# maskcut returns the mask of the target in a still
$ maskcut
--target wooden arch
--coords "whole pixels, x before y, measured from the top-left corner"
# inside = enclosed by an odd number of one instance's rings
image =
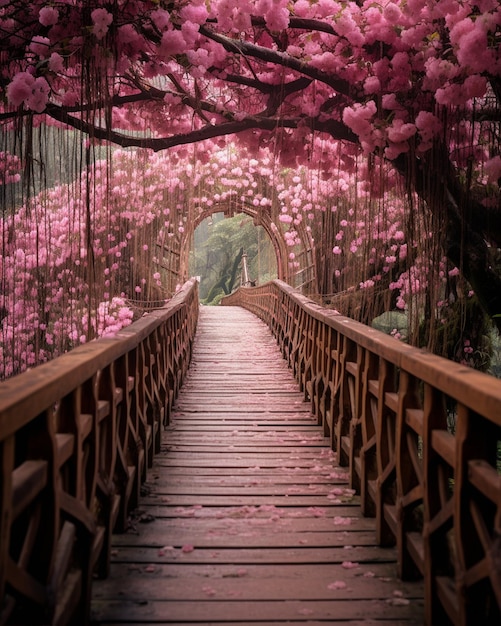
[[[300,267],[292,267],[289,256],[291,250],[286,244],[283,234],[283,226],[278,217],[280,213],[272,207],[264,207],[230,197],[230,198],[201,207],[190,207],[187,215],[183,216],[183,231],[171,237],[161,237],[157,243],[160,253],[160,265],[164,272],[169,272],[168,283],[173,291],[178,284],[183,284],[189,277],[189,256],[195,230],[203,220],[217,213],[223,213],[227,218],[242,213],[252,217],[255,226],[262,226],[269,237],[275,252],[278,278],[305,293],[314,293],[316,289],[316,277],[315,256],[312,239],[308,230],[302,222],[295,227],[300,243],[294,246],[295,260]]]

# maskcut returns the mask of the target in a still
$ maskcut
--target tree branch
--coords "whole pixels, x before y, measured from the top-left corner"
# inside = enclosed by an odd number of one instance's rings
[[[214,125],[208,125],[188,133],[177,134],[170,137],[157,138],[126,135],[119,132],[94,125],[86,121],[71,115],[67,111],[51,103],[45,112],[56,120],[100,140],[108,141],[124,147],[139,147],[159,151],[179,145],[183,145],[231,134],[237,134],[250,129],[273,131],[279,128],[290,128],[294,129],[301,125],[306,126],[312,130],[327,133],[336,139],[349,141],[355,143],[359,140],[343,123],[333,120],[321,122],[314,118],[301,117],[297,118],[267,118],[256,116],[251,116],[239,121],[234,120]]]
[[[305,18],[300,18],[291,16],[289,20],[289,28],[308,31],[310,32],[314,31],[328,33],[338,37],[338,35],[333,26],[327,22],[315,19]],[[265,19],[262,17],[251,16],[251,22],[253,26],[266,27]]]
[[[214,32],[205,26],[201,26],[199,32],[206,37],[221,44],[227,51],[244,56],[250,57],[292,69],[302,74],[327,85],[337,92],[349,97],[352,91],[352,88],[349,82],[322,71],[307,64],[283,52],[272,50],[258,46],[249,42],[230,38]]]

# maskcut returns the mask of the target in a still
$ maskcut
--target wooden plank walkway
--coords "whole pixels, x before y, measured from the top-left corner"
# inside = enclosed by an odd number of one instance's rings
[[[345,469],[338,467],[325,439],[266,326],[247,311],[232,307],[202,307],[192,363],[170,426],[164,434],[163,452],[155,461],[140,509],[133,514],[128,533],[115,536],[110,579],[94,582],[92,613],[94,626],[128,624],[180,624],[186,625],[215,624],[264,625],[288,623],[329,624],[423,624],[422,583],[402,583],[396,579],[395,550],[375,547],[374,520],[361,517],[357,500],[348,489]]]

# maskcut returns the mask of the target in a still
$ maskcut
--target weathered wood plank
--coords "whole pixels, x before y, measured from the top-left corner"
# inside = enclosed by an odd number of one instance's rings
[[[271,620],[274,624],[291,622],[310,622],[311,618],[336,623],[341,620],[367,620],[368,615],[373,622],[380,620],[386,624],[393,622],[400,624],[423,624],[417,615],[420,607],[418,601],[405,604],[396,602],[402,598],[388,598],[363,602],[351,599],[324,601],[313,600],[243,601],[200,600],[196,601],[169,601],[123,600],[101,603],[96,600],[94,608],[96,619],[102,619],[103,613],[108,618],[123,624],[135,623],[135,619],[152,623],[190,622],[208,624],[221,623],[232,624],[239,623],[243,620],[252,620],[253,624]]]
[[[166,568],[146,569],[140,566],[131,566],[125,575],[126,579],[134,580],[134,597],[143,600],[156,600],[162,593],[165,600],[197,600],[201,598],[228,599],[234,597],[250,600],[275,600],[278,589],[282,600],[325,600],[340,599],[347,593],[351,599],[362,600],[388,598],[394,597],[395,583],[391,565],[376,563],[364,568],[348,571],[337,565],[302,565],[239,566],[225,565],[214,567],[181,566],[176,569],[175,565],[168,568],[168,576]],[[111,580],[101,585],[96,597],[100,599],[113,599],[117,592],[116,582]],[[411,584],[404,584],[399,587],[403,597],[414,600],[419,598],[416,594],[416,587]],[[189,577],[190,585],[185,585],[185,578],[175,577],[176,573],[184,577]],[[272,581],[273,585],[263,585],[263,580]]]
[[[162,554],[158,547],[151,547],[144,546],[131,548],[126,546],[118,548],[114,552],[113,562],[127,566],[132,563],[144,563],[161,566],[169,563],[196,564],[280,564],[284,565],[293,564],[335,564],[350,563],[355,564],[394,563],[395,557],[393,549],[370,546],[356,546],[337,548],[330,546],[315,547],[303,546],[294,548],[286,547],[282,548],[276,547],[263,549],[246,547],[230,548],[223,547],[211,548],[198,548],[180,542],[173,546],[165,545],[164,548],[175,548],[164,550]],[[187,554],[186,549],[190,550]]]
[[[359,500],[348,487],[346,469],[338,467],[326,439],[303,398],[266,327],[249,313],[232,308],[202,309],[194,351],[194,359],[163,440],[161,456],[157,456],[139,508],[131,518],[128,532],[114,537],[111,577],[95,584],[93,606],[95,625],[145,624],[228,624],[333,623],[364,623],[367,618],[379,623],[422,624],[422,585],[396,580],[395,549],[375,547],[374,521],[360,515]]]

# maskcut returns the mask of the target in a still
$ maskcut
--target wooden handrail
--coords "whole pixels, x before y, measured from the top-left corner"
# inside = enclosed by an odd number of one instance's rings
[[[259,287],[240,289],[222,300],[223,305],[240,305],[252,311],[268,324],[307,398],[311,400],[313,412],[331,441],[340,463],[349,467],[351,486],[359,492],[363,514],[376,517],[377,538],[380,545],[397,545],[399,574],[405,580],[423,576],[425,587],[426,624],[501,624],[501,476],[499,468],[499,451],[501,439],[501,381],[482,373],[405,344],[387,335],[318,305],[279,280]]]
[[[137,505],[141,485],[160,445],[161,428],[168,423],[171,408],[189,365],[198,316],[198,283],[192,279],[162,308],[150,313],[110,338],[91,342],[34,369],[0,383],[0,624],[88,624],[92,575],[106,576],[109,569],[112,530],[124,530],[129,510]]]

